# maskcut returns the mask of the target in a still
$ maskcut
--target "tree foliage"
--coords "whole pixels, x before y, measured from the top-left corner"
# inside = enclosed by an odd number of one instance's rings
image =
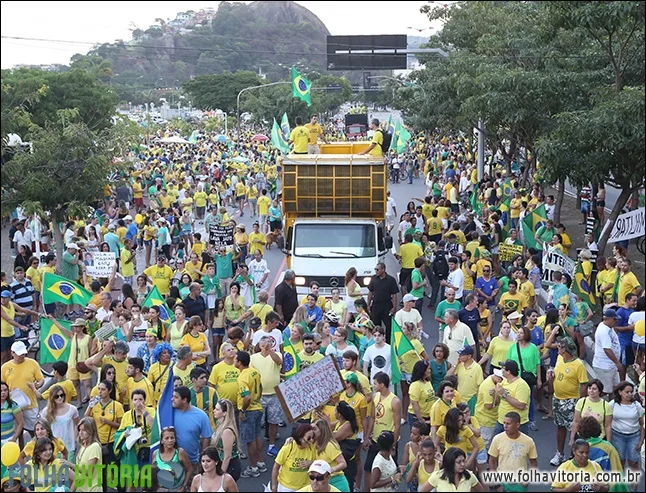
[[[220,74],[199,76],[184,83],[183,88],[190,96],[194,106],[203,110],[211,110],[220,109],[229,113],[235,113],[236,109],[237,96],[240,91],[247,87],[259,85],[265,82],[253,72],[245,71],[241,71],[236,73],[226,72]]]

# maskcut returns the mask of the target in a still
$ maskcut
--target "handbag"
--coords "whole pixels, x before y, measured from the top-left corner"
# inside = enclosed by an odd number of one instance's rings
[[[537,385],[537,376],[530,372],[524,371],[523,364],[519,345],[517,342],[516,345],[519,361],[520,362],[521,378],[531,387]]]
[[[76,343],[76,361],[77,361],[75,366],[76,370],[80,373],[86,374],[91,372],[91,369],[83,362],[79,362],[78,359],[80,350],[79,347],[78,337],[75,334],[74,336]]]

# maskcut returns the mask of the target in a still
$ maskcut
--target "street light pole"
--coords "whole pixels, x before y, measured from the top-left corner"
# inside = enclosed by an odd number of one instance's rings
[[[278,81],[280,82],[275,82],[267,84],[252,86],[244,88],[238,93],[237,98],[237,125],[238,137],[240,134],[240,125],[241,127],[240,118],[240,96],[245,92],[250,90],[279,85],[292,84],[292,81]]]

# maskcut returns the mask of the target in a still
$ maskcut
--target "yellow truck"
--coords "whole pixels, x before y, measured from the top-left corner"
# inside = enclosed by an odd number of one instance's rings
[[[288,267],[296,273],[296,282],[299,295],[308,293],[310,281],[318,281],[321,295],[330,296],[332,288],[338,287],[345,295],[344,278],[349,267],[355,267],[358,273],[357,279],[365,294],[376,264],[392,246],[392,238],[386,235],[384,224],[387,198],[387,173],[383,158],[357,154],[369,146],[369,142],[345,142],[320,145],[320,155],[287,155],[282,164],[282,208],[284,216],[286,237],[285,246],[288,257]]]

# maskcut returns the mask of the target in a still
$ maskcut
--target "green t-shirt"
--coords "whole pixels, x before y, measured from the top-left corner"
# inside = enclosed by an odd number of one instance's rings
[[[576,323],[579,324],[583,324],[588,315],[588,311],[590,308],[587,302],[583,301],[579,301],[581,302],[576,303],[577,314],[576,319]]]
[[[542,226],[537,230],[537,234],[540,240],[538,248],[542,249],[542,243],[549,243],[557,232],[555,228],[548,229],[544,226]]]
[[[62,256],[62,266],[61,273],[64,278],[77,282],[79,279],[79,268],[78,264],[75,265],[71,263],[77,257],[67,251],[65,251]]]
[[[447,310],[453,309],[459,312],[461,308],[461,303],[457,300],[450,304],[447,300],[442,300],[438,305],[436,309],[435,316],[444,320],[444,316]],[[446,324],[442,322],[440,326],[439,330],[444,330]]]
[[[422,274],[417,270],[419,269],[414,269],[411,275],[411,285],[414,285],[416,283],[423,283],[423,278]],[[411,294],[417,298],[423,298],[425,290],[423,285],[419,288],[411,290]]]
[[[500,294],[501,296],[506,293],[508,292],[509,278],[508,276],[504,276],[498,280],[501,282]]]
[[[540,362],[540,355],[537,346],[531,342],[528,347],[520,348],[520,352],[522,359],[524,371],[531,372],[536,376],[536,367]],[[507,355],[507,359],[513,360],[518,364],[519,370],[519,377],[520,375],[520,361],[517,349],[518,343],[514,343],[509,348]]]

